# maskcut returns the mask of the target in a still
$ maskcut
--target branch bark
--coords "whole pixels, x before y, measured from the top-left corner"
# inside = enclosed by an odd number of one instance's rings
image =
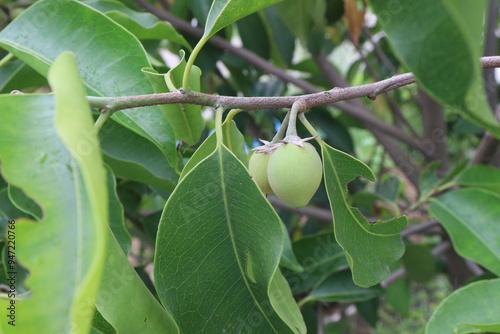
[[[309,94],[319,92],[318,88],[306,81],[291,75],[282,69],[271,64],[266,60],[254,53],[246,49],[233,46],[231,43],[219,36],[214,36],[208,41],[217,47],[230,52],[247,61],[261,70],[273,75],[302,89]],[[365,109],[361,109],[345,103],[335,103],[333,106],[350,115],[362,121],[371,123],[374,127],[379,129],[380,131],[403,141],[407,144],[420,151],[421,149],[413,138],[400,129],[385,122],[379,119]],[[144,0],[135,0],[138,4],[161,19],[169,22],[177,29],[183,31],[196,37],[201,37],[203,34],[203,29],[193,27],[190,23],[172,15],[169,12],[161,10]],[[374,92],[370,97],[374,97],[382,92]]]
[[[419,168],[413,161],[407,152],[403,149],[399,143],[395,142],[382,131],[380,129],[373,127],[371,123],[363,121],[366,128],[370,130],[380,144],[382,145],[398,167],[406,176],[411,183],[418,189],[417,187],[420,174]],[[325,53],[321,53],[314,59],[322,71],[333,86],[347,87],[348,85],[345,79],[341,76],[327,59]],[[351,100],[349,103],[371,115],[367,107],[360,100]],[[420,152],[424,152],[420,146],[419,142],[415,138],[410,142],[406,141],[412,148],[416,149]],[[378,86],[370,97],[372,97],[387,86],[391,86],[393,82],[387,82]],[[403,77],[402,81],[407,80],[407,77]],[[397,78],[397,76],[393,76],[392,78]]]
[[[442,161],[437,171],[441,174],[445,174],[449,169],[448,150],[446,140],[447,129],[444,114],[444,109],[442,105],[429,96],[426,92],[419,88],[419,97],[418,101],[422,117],[425,141],[423,146],[429,161]]]
[[[485,132],[472,161],[472,164],[487,164],[500,165],[500,140],[494,138],[489,132]],[[489,5],[485,36],[484,56],[488,56],[496,54],[497,50],[497,39],[495,35],[496,23],[498,9],[497,6],[497,0],[490,0]],[[496,109],[497,99],[497,85],[494,74],[494,70],[486,68],[483,73],[483,77],[487,96],[490,107],[494,111],[498,119],[500,119],[500,110]]]

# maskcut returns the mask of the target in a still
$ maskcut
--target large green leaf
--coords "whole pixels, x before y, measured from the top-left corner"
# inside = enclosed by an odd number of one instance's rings
[[[191,145],[195,145],[199,140],[204,128],[204,120],[201,114],[201,106],[197,105],[178,103],[180,104],[168,104],[160,106],[172,126],[177,138]],[[186,64],[184,51],[180,51],[180,63],[165,74],[159,74],[153,69],[143,69],[144,73],[151,83],[156,93],[162,93],[176,90],[182,86],[182,78]],[[200,91],[200,83],[201,71],[197,66],[192,66],[189,80],[189,86],[196,91]]]
[[[323,143],[322,150],[324,173],[324,181],[331,207],[334,224],[335,237],[344,250],[352,272],[354,282],[359,286],[366,287],[377,284],[390,273],[389,265],[400,258],[404,252],[404,246],[400,234],[401,230],[408,224],[406,216],[395,218],[388,221],[380,221],[376,223],[371,223],[356,209],[350,206],[346,201],[347,189],[347,184],[359,175],[373,181],[374,177],[372,171],[364,164],[358,160]]]
[[[303,272],[304,268],[299,264],[297,259],[293,251],[291,242],[290,237],[287,231],[286,232],[286,228],[284,225],[284,247],[282,255],[280,261],[280,266],[287,268],[296,272]]]
[[[301,333],[305,330],[296,304],[282,305],[279,300],[292,300],[290,291],[283,288],[283,281],[275,276],[279,273],[278,265],[283,247],[283,231],[281,221],[248,173],[244,165],[224,146],[219,145],[216,149],[184,176],[165,206],[157,235],[155,259],[155,281],[160,298],[165,306],[172,312],[183,333],[233,332],[276,333]],[[295,322],[288,321],[290,314],[295,314]]]
[[[293,243],[293,249],[296,255],[298,262],[304,270],[301,272],[286,272],[286,277],[295,296],[296,295],[309,291],[319,284],[332,273],[339,270],[339,268],[347,266],[344,254],[341,247],[336,243],[332,232],[326,232],[301,238]]]
[[[41,209],[36,202],[35,202],[24,194],[24,192],[20,189],[9,184],[8,191],[9,197],[13,204],[18,208],[24,212],[31,216],[36,220],[40,220],[43,214]]]
[[[242,41],[243,47],[255,53],[265,59],[269,59],[271,49],[271,45],[270,40],[267,34],[266,27],[259,13],[255,13],[241,19],[236,22],[238,28],[238,32],[240,36]]]
[[[238,129],[235,122],[231,120],[230,122],[225,121],[222,126],[224,134],[223,142],[244,165],[248,165],[248,160],[245,152],[244,143],[244,138],[242,134]],[[200,146],[186,164],[182,170],[181,179],[200,162],[214,151],[216,147],[216,134],[214,131]]]
[[[390,1],[380,0],[371,0],[372,7],[375,12],[398,56],[415,75],[418,81],[430,94],[443,103],[449,105],[459,112],[467,119],[474,123],[487,129],[496,136],[500,138],[500,124],[495,118],[488,105],[483,86],[482,72],[479,58],[482,54],[483,26],[486,1],[460,0],[424,0],[399,4],[395,7]]]
[[[496,193],[500,195],[500,169],[496,167],[487,165],[474,165],[469,167],[462,172],[457,179],[457,184],[465,186],[480,188],[488,190]]]
[[[14,60],[7,63],[0,67],[0,93],[9,93],[14,90],[21,90],[27,88],[42,86],[47,84],[47,80],[23,62],[19,60]]]
[[[106,252],[105,266],[102,280],[95,305],[98,311],[94,319],[93,326],[98,328],[107,327],[108,331],[103,332],[109,333],[115,330],[119,333],[178,333],[177,326],[172,318],[153,296],[128,261],[127,256],[130,245],[130,237],[124,225],[124,210],[116,191],[116,184],[114,175],[108,169],[108,180],[107,184],[109,200],[109,227],[112,233],[108,240]]]
[[[409,311],[411,299],[412,298],[410,293],[408,283],[404,280],[397,280],[385,288],[385,292],[384,297],[386,301],[393,309],[404,317],[409,316]]]
[[[87,5],[106,14],[106,15],[132,33],[139,39],[163,39],[178,43],[187,48],[187,49],[191,49],[191,47],[184,37],[177,32],[174,27],[159,19],[155,16],[149,13],[141,13],[133,10],[127,7],[119,1],[111,0],[87,0],[89,1],[82,1]]]
[[[322,28],[325,23],[325,18],[326,6],[325,1],[317,0],[288,0],[277,5],[276,7],[283,21],[291,32],[303,42],[306,43],[313,27],[317,27]]]
[[[107,174],[108,202],[109,203],[108,210],[109,215],[108,219],[108,223],[112,233],[123,251],[126,255],[130,251],[131,245],[131,237],[125,225],[124,219],[124,210],[117,193],[116,188],[116,181],[115,176],[109,168],[109,167],[106,168]]]
[[[406,277],[410,279],[420,283],[424,283],[428,281],[433,278],[436,270],[436,265],[434,257],[431,252],[429,248],[425,245],[420,244],[408,243],[406,246],[405,254],[403,255],[402,260],[405,270]]]
[[[214,35],[218,31],[228,25],[248,15],[279,2],[283,0],[255,0],[251,1],[243,0],[214,0],[210,9],[205,26],[205,31],[202,39],[207,39]]]
[[[106,255],[106,263],[101,284],[95,305],[103,318],[119,333],[143,333],[174,334],[179,332],[176,324],[169,313],[165,310],[150,292],[129,262],[126,255],[122,250],[116,238],[112,234],[108,241]],[[114,210],[109,219],[123,225],[123,210]]]
[[[49,73],[49,80],[55,95],[8,95],[0,96],[2,108],[0,112],[0,157],[3,175],[9,183],[20,188],[41,206],[44,216],[37,224],[21,218],[16,224],[16,245],[16,258],[31,272],[26,284],[31,290],[30,295],[16,302],[16,312],[19,317],[15,327],[9,325],[3,320],[0,325],[4,333],[68,333],[85,333],[89,331],[93,313],[93,307],[104,264],[105,248],[107,232],[107,203],[105,175],[100,156],[96,134],[93,129],[93,121],[73,55],[65,53],[55,62]],[[48,282],[57,282],[57,293],[47,287]],[[0,304],[5,310],[10,301],[2,296]],[[50,299],[50,308],[46,305]]]
[[[81,75],[89,94],[100,96],[117,96],[147,94],[153,93],[153,89],[140,70],[145,67],[150,67],[145,50],[136,38],[122,27],[101,13],[79,2],[64,0],[43,0],[33,4],[0,33],[0,46],[17,56],[46,77],[49,66],[61,52],[68,50],[76,54]],[[171,165],[177,166],[178,157],[176,153],[174,135],[168,120],[158,107],[144,107],[114,113],[111,118],[151,141],[160,148],[167,157]]]
[[[171,192],[174,188],[178,178],[176,171],[170,166],[165,156],[153,143],[111,120],[108,120],[100,130],[99,135],[102,150],[104,154],[103,158],[105,163],[110,166],[116,176],[124,179],[138,181]]]
[[[476,282],[459,289],[446,298],[435,311],[426,326],[426,334],[448,334],[492,332],[496,333],[500,332],[500,316],[498,310],[500,310],[500,279],[495,279]]]
[[[498,222],[500,218],[500,195],[481,189],[467,188],[449,192],[436,199],[432,199],[431,203],[429,206],[429,211],[435,218],[439,220],[451,237],[454,246],[458,253],[463,256],[473,260],[485,267],[497,275],[500,275],[500,226]]]
[[[345,270],[334,273],[329,276],[320,284],[305,298],[300,302],[303,303],[313,301],[323,301],[327,302],[342,301],[365,301],[381,295],[383,290],[379,286],[374,286],[367,288],[360,287],[354,284],[349,270]]]

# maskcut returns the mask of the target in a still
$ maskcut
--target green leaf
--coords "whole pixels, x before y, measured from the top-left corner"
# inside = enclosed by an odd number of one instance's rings
[[[468,188],[449,192],[435,199],[432,199],[429,208],[430,214],[439,220],[451,237],[454,247],[458,254],[471,259],[485,267],[497,275],[500,275],[500,244],[499,240],[500,230],[500,226],[496,223],[500,216],[500,195],[480,189]]]
[[[380,184],[380,186],[377,192],[378,194],[388,201],[393,202],[391,203],[396,203],[400,196],[404,186],[403,182],[397,177],[391,175],[386,177]]]
[[[368,300],[356,302],[355,304],[358,312],[365,321],[373,328],[375,328],[379,318],[378,316],[378,312],[380,301],[380,297],[375,297]]]
[[[479,58],[482,54],[483,26],[486,1],[454,0],[426,0],[394,6],[389,1],[381,0],[371,0],[372,7],[384,29],[397,55],[415,75],[419,83],[433,96],[441,102],[450,106],[461,114],[466,119],[488,130],[495,136],[500,138],[500,124],[495,118],[487,102],[483,86],[482,71]]]
[[[278,268],[270,283],[269,294],[269,298],[274,309],[285,323],[289,324],[294,333],[306,333],[307,331],[301,312],[298,307],[287,282],[280,270]]]
[[[463,324],[457,325],[455,329],[456,333],[475,333],[479,332],[498,333],[500,332],[500,320],[498,320],[494,323],[488,324],[479,324],[475,323]]]
[[[108,178],[107,182],[109,202],[109,227],[112,233],[108,239],[106,253],[105,266],[102,281],[96,303],[98,318],[103,320],[96,324],[96,317],[93,326],[100,325],[114,330],[118,333],[178,333],[178,328],[170,315],[159,303],[151,293],[128,261],[127,255],[131,245],[131,239],[125,227],[124,216],[124,210],[116,191],[116,184],[114,176],[108,168]]]
[[[360,287],[353,282],[350,270],[343,270],[330,275],[305,298],[301,302],[301,304],[306,302],[315,301],[333,302],[338,301],[365,301],[380,295],[383,290],[378,286],[374,286],[367,288]]]
[[[298,262],[304,270],[300,272],[287,273],[286,277],[291,287],[292,291],[295,295],[308,291],[320,283],[333,272],[347,265],[342,249],[335,241],[332,232],[326,232],[301,238],[293,243],[293,249],[296,255]]]
[[[280,261],[280,265],[296,272],[303,272],[304,268],[299,264],[297,259],[293,251],[291,241],[289,235],[286,231],[286,229],[284,225],[284,247],[282,255]]]
[[[127,230],[125,226],[124,217],[124,210],[117,193],[116,188],[116,181],[115,177],[109,168],[106,168],[107,176],[108,199],[109,207],[108,209],[109,213],[109,219],[108,217],[109,226],[114,236],[124,253],[126,254],[130,251],[131,245],[131,237]]]
[[[114,21],[122,26],[139,39],[165,39],[179,44],[190,50],[191,48],[190,44],[176,31],[174,27],[159,19],[155,16],[149,13],[143,13],[135,11],[127,7],[118,1],[110,0],[91,0],[87,1],[83,1],[83,3],[105,14]]]
[[[307,42],[309,35],[314,28],[322,29],[326,21],[325,22],[326,5],[324,1],[318,0],[288,0],[279,4],[276,7],[283,21],[291,32],[305,44]]]
[[[222,126],[224,134],[223,142],[242,163],[246,166],[248,165],[248,161],[244,147],[244,137],[238,129],[235,122],[231,121],[232,122],[224,122]],[[216,147],[216,135],[214,131],[200,146],[186,164],[182,170],[181,179],[200,162],[212,153]]]
[[[291,65],[295,46],[295,37],[286,26],[280,17],[274,5],[266,8],[260,15],[263,20],[268,32],[268,37],[271,41],[270,44],[272,55],[272,59],[278,64]]]
[[[9,197],[14,205],[22,211],[32,216],[37,220],[41,219],[43,214],[41,209],[38,204],[24,194],[24,192],[20,189],[9,184],[8,191]]]
[[[201,114],[201,106],[198,105],[180,104],[166,104],[160,106],[173,128],[177,138],[191,145],[195,145],[199,140],[204,128],[204,120]],[[182,78],[186,65],[184,50],[180,51],[180,61],[178,65],[170,70],[167,74],[158,74],[153,68],[143,69],[143,72],[151,83],[156,93],[162,93],[176,90],[182,86]],[[192,66],[189,81],[189,86],[196,91],[200,91],[200,83],[201,71],[197,66]]]
[[[409,311],[411,296],[408,285],[405,280],[398,280],[391,284],[385,289],[385,293],[384,297],[387,302],[393,309],[404,317],[409,316]]]
[[[355,284],[364,287],[375,285],[385,278],[390,272],[389,265],[399,259],[404,254],[404,246],[400,234],[401,230],[407,225],[407,218],[404,216],[386,221],[380,221],[376,223],[371,223],[356,209],[350,206],[346,201],[347,189],[347,184],[358,176],[374,180],[373,172],[364,164],[358,160],[323,143],[322,150],[325,185],[330,203],[333,217],[335,237],[344,250],[351,269]]]
[[[47,80],[23,62],[19,60],[13,60],[4,65],[0,67],[0,93],[9,93],[14,90],[21,90],[27,88],[42,86],[47,84]]]
[[[436,270],[436,265],[434,257],[431,253],[429,248],[425,245],[409,243],[406,246],[405,254],[403,255],[402,260],[405,268],[406,276],[411,279],[415,281],[420,283],[424,283],[428,281],[433,278]]]
[[[426,334],[444,334],[467,333],[474,333],[486,331],[498,332],[500,329],[500,319],[498,313],[500,306],[500,279],[475,282],[457,290],[445,299],[435,311],[426,326]]]
[[[115,175],[124,179],[138,181],[164,190],[169,192],[173,191],[178,178],[177,174],[168,163],[168,161],[165,156],[153,143],[111,120],[108,120],[99,132],[99,136],[103,153],[103,159],[106,164],[111,167]]]
[[[3,175],[9,183],[20,188],[43,208],[44,218],[37,224],[21,218],[16,224],[16,242],[24,246],[16,248],[16,257],[31,273],[26,283],[32,293],[16,302],[16,310],[23,320],[17,319],[15,328],[4,321],[0,323],[3,333],[48,333],[67,332],[70,327],[76,334],[89,332],[93,313],[93,306],[104,265],[105,247],[107,231],[107,201],[104,171],[99,153],[97,137],[93,129],[93,122],[73,54],[63,53],[48,74],[54,95],[8,95],[0,96],[2,108],[0,112],[0,157]],[[57,282],[58,294],[47,288],[47,282]],[[8,306],[9,300],[1,298],[0,303],[2,310]],[[50,307],[46,306],[50,299]]]
[[[172,312],[183,333],[216,332],[295,333],[303,333],[302,326],[296,326],[303,321],[298,317],[291,324],[288,315],[293,314],[299,317],[298,310],[286,312],[276,305],[279,299],[291,300],[290,292],[284,290],[278,278],[278,265],[282,250],[283,236],[282,223],[270,204],[264,197],[244,166],[226,147],[219,145],[213,152],[184,176],[165,206],[157,235],[154,273],[158,294],[164,305]],[[294,303],[287,306],[292,309],[298,308]],[[277,300],[276,292],[282,295]]]
[[[106,321],[102,316],[96,308],[94,315],[94,317],[92,323],[92,329],[99,333],[106,334],[115,334],[117,333],[115,328]]]
[[[106,255],[106,263],[100,288],[95,305],[102,316],[110,325],[116,329],[117,333],[150,333],[154,334],[173,333],[179,333],[176,323],[171,316],[159,303],[151,293],[128,261],[127,257],[120,247],[115,237],[112,234],[108,240]],[[119,220],[123,221],[123,212],[115,212],[111,219]]]
[[[241,0],[214,0],[210,9],[205,26],[205,31],[202,40],[206,40],[212,36],[218,31],[228,25],[248,15],[279,2],[283,0],[255,0],[251,1]]]
[[[0,190],[0,241],[5,240],[6,232],[5,234],[5,229],[9,219],[17,219],[21,217],[25,217],[27,215],[23,211],[19,210],[11,201],[8,195],[8,190],[9,189],[5,188]]]
[[[464,170],[459,176],[456,181],[457,184],[465,186],[479,188],[491,191],[496,193],[500,195],[500,169],[493,166],[485,165],[473,165]]]
[[[267,31],[261,17],[257,12],[246,17],[241,19],[236,22],[238,28],[238,32],[241,38],[243,45],[246,49],[250,50],[265,59],[269,59],[271,46]]]
[[[76,54],[81,75],[89,95],[100,96],[116,96],[149,94],[153,93],[153,89],[140,70],[151,66],[143,47],[137,39],[122,27],[101,13],[79,2],[64,0],[46,0],[36,2],[20,16],[0,32],[0,46],[24,61],[45,77],[48,69],[57,56],[63,51],[70,50]],[[111,118],[151,141],[166,155],[171,165],[176,167],[178,162],[173,131],[166,117],[158,107],[154,106],[115,112]]]

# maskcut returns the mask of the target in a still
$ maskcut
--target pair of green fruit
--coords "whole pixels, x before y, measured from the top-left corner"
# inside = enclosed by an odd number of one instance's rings
[[[306,206],[317,190],[321,182],[322,176],[322,162],[315,148],[310,144],[301,140],[292,142],[284,142],[277,144],[267,144],[254,152],[249,161],[249,172],[261,190],[265,194],[269,194],[273,193],[285,203],[290,206],[296,208]]]

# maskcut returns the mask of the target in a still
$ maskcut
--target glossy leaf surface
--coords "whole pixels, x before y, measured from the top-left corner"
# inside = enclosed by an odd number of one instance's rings
[[[462,172],[457,179],[457,184],[470,187],[480,188],[494,192],[500,195],[500,169],[493,166],[485,165],[474,165],[469,167]]]
[[[459,254],[463,256],[471,259],[482,265],[497,275],[500,275],[500,226],[498,223],[500,216],[500,195],[481,189],[468,188],[453,191],[432,200],[429,206],[429,211],[435,218],[439,220],[451,237],[454,247]]]
[[[122,27],[101,13],[79,2],[63,0],[37,1],[20,16],[0,32],[0,46],[24,61],[38,72],[46,77],[48,69],[58,55],[64,51],[72,51],[76,55],[80,72],[89,95],[102,96],[118,96],[148,94],[153,93],[153,89],[140,70],[145,67],[150,67],[145,50],[137,39]],[[177,158],[172,128],[159,108],[154,106],[115,112],[111,118],[151,141],[165,154],[172,165],[177,166]]]
[[[284,300],[291,300],[291,294],[284,289],[282,280],[276,277],[283,246],[283,233],[281,221],[249,175],[245,167],[228,149],[221,145],[184,176],[165,206],[157,235],[155,261],[155,280],[160,298],[176,319],[182,332],[189,333],[226,331],[231,332],[248,331],[262,333],[304,333],[300,316],[296,304],[284,305],[292,309],[287,311],[279,307],[275,294],[279,292]],[[294,314],[295,322],[289,322],[290,314]]]
[[[330,202],[334,223],[335,236],[339,244],[344,250],[352,272],[354,282],[358,285],[364,287],[375,285],[385,278],[390,272],[389,265],[399,259],[404,254],[404,246],[399,232],[407,225],[407,218],[404,216],[387,221],[380,221],[374,224],[370,223],[358,210],[350,206],[346,201],[347,189],[347,184],[359,175],[373,181],[374,177],[372,171],[364,164],[358,160],[323,143],[322,148],[324,171],[324,180]]]
[[[500,307],[500,279],[486,280],[472,283],[455,291],[442,302],[430,319],[426,327],[426,334],[445,334],[489,332],[496,332],[500,331],[500,320],[498,314]]]
[[[205,32],[203,38],[207,39],[214,35],[218,31],[228,25],[244,17],[264,8],[279,2],[283,0],[255,0],[251,1],[241,0],[214,0],[210,9],[205,26]]]
[[[104,13],[114,21],[121,25],[139,39],[164,39],[181,44],[183,46],[189,49],[191,48],[187,41],[176,31],[174,27],[149,13],[143,13],[132,10],[119,1],[109,0],[88,0],[82,2]]]
[[[409,3],[400,3],[393,5],[390,1],[380,0],[371,0],[372,7],[394,48],[395,52],[414,74],[421,85],[433,96],[441,102],[450,106],[468,120],[491,131],[496,137],[500,137],[500,124],[495,118],[487,102],[483,84],[482,71],[479,59],[483,51],[482,40],[484,16],[486,5],[485,1],[455,0],[426,0]]]
[[[23,321],[17,321],[15,328],[2,321],[0,325],[4,333],[66,332],[85,333],[89,331],[93,313],[93,307],[104,264],[105,245],[107,233],[107,203],[105,177],[90,111],[78,73],[74,57],[66,52],[55,63],[48,75],[55,96],[27,95],[0,96],[2,106],[0,128],[5,135],[0,138],[0,159],[2,163],[2,173],[9,183],[20,188],[43,208],[43,217],[40,222],[34,223],[23,219],[16,221],[16,241],[23,246],[16,249],[16,257],[31,273],[25,284],[31,289],[30,295],[17,302],[17,314],[23,314]],[[47,288],[47,282],[58,282],[58,294]],[[0,304],[4,309],[10,300],[0,298]],[[47,300],[51,300],[51,307],[47,307]]]

